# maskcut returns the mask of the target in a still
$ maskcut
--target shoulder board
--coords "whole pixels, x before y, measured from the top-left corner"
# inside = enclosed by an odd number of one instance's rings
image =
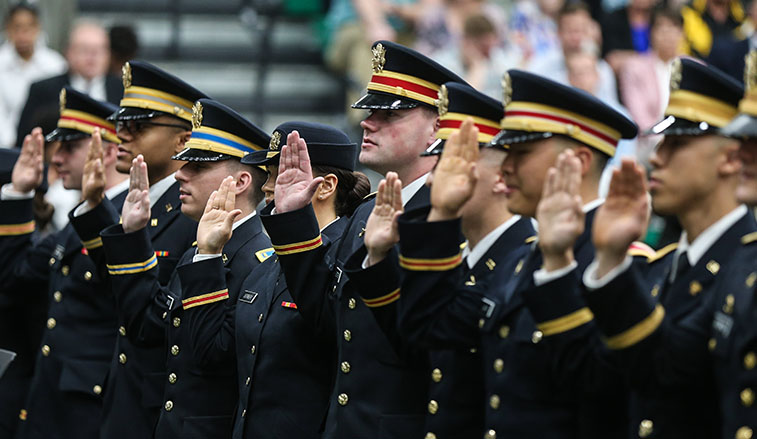
[[[628,248],[627,254],[631,256],[638,256],[643,257],[649,259],[655,255],[655,250],[646,244],[642,242],[638,241],[634,241]]]
[[[191,247],[197,247],[197,241],[194,241],[191,245]]]
[[[363,201],[368,201],[376,197],[377,193],[377,191],[370,193],[363,198]]]
[[[742,236],[741,241],[742,244],[746,245],[755,242],[757,242],[757,232],[753,232]]]
[[[528,244],[530,244],[536,241],[538,237],[536,236],[538,235],[533,235],[535,236],[531,236],[525,239],[525,243]]]
[[[648,263],[651,263],[661,259],[668,254],[676,249],[678,245],[677,242],[668,245],[657,251],[652,256],[648,257]]]
[[[259,262],[263,262],[275,253],[273,248],[267,248],[256,252],[255,255],[259,261]]]

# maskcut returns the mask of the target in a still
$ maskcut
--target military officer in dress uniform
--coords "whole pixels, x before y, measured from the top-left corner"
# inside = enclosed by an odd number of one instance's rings
[[[362,243],[367,218],[373,206],[372,200],[355,210],[332,263],[323,260],[330,244],[324,245],[319,226],[312,212],[310,200],[319,183],[307,177],[305,162],[295,160],[287,175],[281,172],[276,182],[275,214],[269,215],[274,205],[267,206],[261,216],[285,274],[288,287],[302,315],[320,325],[319,329],[335,333],[339,340],[335,384],[330,400],[324,436],[328,438],[372,438],[422,436],[427,402],[427,354],[408,348],[398,335],[385,333],[368,307],[375,304],[361,299],[358,285],[352,283],[344,272],[345,261]],[[405,184],[402,196],[406,208],[428,205],[428,189],[423,186],[426,175],[433,166],[435,158],[418,156],[434,142],[438,125],[437,94],[441,85],[449,81],[464,82],[458,76],[419,53],[391,42],[381,41],[373,45],[373,76],[367,87],[368,93],[354,104],[355,108],[369,109],[369,115],[361,122],[364,132],[359,159],[362,164],[380,173],[395,171]],[[298,228],[279,226],[286,212],[287,224],[296,223]],[[306,294],[314,299],[302,302]],[[387,306],[387,316],[393,315]]]
[[[743,93],[741,85],[715,68],[691,59],[678,59],[673,62],[670,99],[663,120],[650,130],[665,136],[651,156],[650,192],[653,210],[661,215],[674,215],[683,228],[680,240],[657,253],[649,262],[650,266],[633,266],[623,250],[646,226],[644,189],[638,191],[638,203],[630,203],[621,183],[634,174],[632,164],[626,162],[607,201],[595,218],[593,239],[597,252],[596,262],[583,276],[589,291],[586,297],[612,358],[630,377],[632,390],[630,411],[631,421],[630,437],[667,437],[712,438],[718,435],[718,413],[710,369],[706,361],[696,361],[706,349],[706,343],[700,341],[710,332],[709,305],[714,292],[724,280],[723,268],[736,262],[734,248],[739,247],[741,237],[757,230],[755,218],[737,199],[735,194],[739,179],[738,142],[722,135],[721,130],[737,113],[737,104]],[[633,221],[624,223],[630,204],[639,210]],[[647,339],[661,324],[665,327]]]
[[[114,345],[117,323],[114,311],[115,303],[106,279],[101,277],[71,225],[33,245],[31,235],[34,230],[32,211],[33,192],[42,180],[43,139],[39,128],[26,138],[10,184],[3,187],[0,249],[3,261],[0,278],[7,289],[6,294],[23,295],[29,307],[35,306],[37,293],[45,297],[49,308],[41,346],[25,407],[18,416],[21,420],[19,438],[73,438],[98,436],[101,419],[102,392]],[[114,124],[105,120],[117,107],[98,101],[67,87],[60,92],[60,115],[57,128],[47,136],[47,140],[61,142],[52,159],[66,189],[81,190],[83,173],[88,154],[99,154],[105,178],[105,195],[120,206],[125,196],[125,177],[115,169],[118,140]]]
[[[179,270],[185,296],[185,319],[193,335],[194,353],[202,358],[219,355],[236,345],[239,396],[232,438],[280,437],[295,438],[320,438],[330,396],[336,347],[333,333],[320,331],[298,311],[303,302],[296,301],[289,292],[278,259],[275,255],[262,263],[251,272],[242,285],[238,301],[204,301],[195,305],[195,300],[226,289],[228,285],[218,257],[182,266]],[[323,179],[312,199],[315,215],[325,240],[340,240],[349,216],[371,189],[367,177],[354,171],[358,153],[358,147],[341,131],[322,124],[302,122],[287,122],[278,126],[273,133],[269,149],[247,155],[241,161],[251,164],[264,165],[269,169],[269,177],[263,189],[269,202],[274,198],[274,183],[280,169],[285,169],[287,157],[281,159],[285,163],[280,166],[280,141],[296,134],[301,138],[297,145],[307,149],[312,172]],[[218,248],[228,236],[228,220],[220,228],[225,216],[208,217],[220,211],[229,214],[230,203],[226,207],[218,203],[204,215],[198,230],[198,257],[218,252]],[[299,226],[295,223],[284,226],[294,229]],[[227,310],[236,307],[236,317]],[[304,301],[315,299],[306,295]],[[332,259],[330,252],[325,258]]]
[[[179,185],[173,174],[183,163],[171,160],[172,156],[182,151],[191,134],[192,108],[194,102],[206,96],[180,79],[148,63],[133,60],[123,66],[123,79],[125,90],[120,109],[112,115],[121,144],[118,151],[116,167],[120,173],[129,172],[133,159],[141,154],[144,158],[150,183],[149,193],[151,216],[148,227],[155,258],[143,262],[157,264],[160,284],[167,283],[181,255],[190,248],[196,234],[196,222],[180,213]],[[116,349],[111,364],[104,396],[104,415],[100,436],[104,438],[150,437],[163,404],[163,389],[165,385],[165,350],[161,347],[139,349],[139,334],[129,334],[126,329],[128,323],[120,313]],[[112,203],[102,197],[102,182],[96,167],[92,166],[92,172],[85,176],[82,194],[84,200],[70,215],[73,226],[103,276],[109,276],[99,233],[108,226],[119,223],[119,212]]]
[[[501,169],[507,150],[502,146],[487,147],[499,128],[499,122],[504,114],[503,105],[466,85],[450,83],[443,85],[439,93],[440,130],[437,134],[439,139],[426,154],[441,155],[447,143],[452,149],[453,156],[460,148],[458,131],[466,118],[476,129],[465,131],[477,148],[482,148],[478,159],[474,159],[478,176],[474,189],[457,199],[450,218],[439,217],[440,202],[450,197],[446,191],[462,189],[449,173],[450,159],[444,155],[426,182],[431,187],[432,206],[403,213],[401,225],[402,267],[413,271],[404,279],[402,291],[428,291],[432,296],[452,294],[457,289],[476,290],[485,296],[491,283],[505,283],[527,250],[527,242],[535,233],[530,219],[511,214],[507,209],[506,190]],[[481,437],[484,433],[484,380],[481,369],[477,320],[472,318],[467,325],[453,327],[447,335],[430,338],[416,335],[410,340],[430,349],[430,376],[425,439],[470,438]],[[380,188],[376,206],[367,224],[364,251],[358,251],[347,264],[349,274],[367,287],[361,291],[365,300],[369,284],[386,285],[386,281],[371,278],[370,272],[382,272],[375,268],[352,272],[354,265],[367,265],[366,257],[375,260],[381,258],[380,254],[391,250],[400,237],[399,233],[383,233],[385,224],[396,222],[395,214],[401,207],[384,206],[382,194],[390,184],[388,179]],[[428,266],[421,268],[423,260],[434,257],[433,252],[442,241],[451,246],[459,246],[460,231],[468,239],[461,260],[450,261],[456,268],[427,270]],[[399,288],[398,283],[385,290],[371,291],[371,299],[388,295]],[[384,255],[381,264],[391,260]],[[403,301],[400,297],[400,314]]]
[[[233,356],[229,353],[195,360],[190,340],[192,331],[184,321],[184,310],[227,299],[224,304],[235,305],[242,281],[253,268],[265,259],[266,251],[270,251],[270,242],[263,232],[254,208],[263,198],[261,188],[267,175],[261,168],[240,163],[240,159],[251,152],[263,150],[270,140],[268,135],[229,107],[209,99],[200,99],[194,106],[192,135],[181,152],[172,159],[187,162],[175,173],[180,186],[182,214],[196,221],[207,211],[206,221],[215,214],[214,203],[228,203],[235,207],[227,226],[233,227],[233,236],[225,245],[214,245],[213,249],[222,265],[221,272],[229,287],[200,295],[185,294],[176,269],[166,287],[159,283],[156,251],[150,241],[149,226],[147,167],[139,155],[132,166],[130,195],[124,205],[122,224],[110,226],[101,232],[107,263],[120,313],[127,323],[126,330],[140,347],[165,349],[165,388],[162,407],[154,436],[160,438],[192,437],[225,438],[231,434],[232,415],[237,397]],[[181,258],[179,265],[190,264],[197,250],[191,247]],[[207,255],[203,248],[197,258]],[[211,194],[215,188],[220,188],[215,195]],[[197,236],[205,242],[202,233]]]

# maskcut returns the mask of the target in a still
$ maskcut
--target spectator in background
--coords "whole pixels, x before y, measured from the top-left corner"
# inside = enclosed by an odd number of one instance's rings
[[[0,48],[0,116],[0,147],[8,148],[15,144],[16,127],[22,110],[26,101],[30,84],[40,79],[63,72],[66,67],[65,61],[61,55],[45,46],[42,42],[40,36],[40,23],[38,10],[32,5],[25,3],[20,3],[10,8],[5,19],[6,42]]]
[[[527,69],[537,74],[543,75],[563,84],[569,84],[568,74],[565,59],[572,54],[586,51],[598,53],[601,43],[601,34],[598,24],[591,18],[588,7],[584,3],[574,2],[565,4],[558,15],[558,32],[561,48],[534,58]],[[598,60],[599,84],[595,96],[612,106],[618,104],[615,75],[611,67],[603,60]]]
[[[528,63],[532,58],[541,56],[552,51],[559,50],[560,46],[560,41],[557,34],[557,27],[556,22],[558,14],[565,2],[564,0],[517,0],[513,5],[510,11],[509,26],[509,38],[512,44],[520,48],[524,64]]]
[[[138,37],[132,26],[123,25],[114,25],[109,32],[111,57],[110,58],[110,66],[109,71],[111,75],[120,76],[121,74],[123,65],[128,61],[136,57],[139,49]]]
[[[617,74],[622,71],[625,60],[637,53],[646,53],[649,49],[651,12],[659,0],[630,0],[627,6],[616,10],[604,16],[601,22],[603,41],[603,56]]]
[[[428,56],[451,47],[456,47],[460,45],[463,38],[464,24],[467,18],[473,15],[485,15],[493,25],[498,35],[498,41],[504,44],[507,36],[506,19],[504,11],[500,5],[486,0],[441,0],[441,5],[429,5],[424,9],[424,13],[418,18],[416,25],[416,32],[415,49]]]
[[[683,27],[689,54],[702,58],[707,58],[710,54],[713,42],[719,39],[733,40],[735,32],[745,19],[745,14],[740,0],[692,0],[690,4],[684,6],[681,10],[684,25]]]
[[[517,66],[521,57],[518,50],[507,51],[503,49],[496,29],[491,21],[484,14],[475,14],[468,17],[464,22],[462,39],[446,49],[437,51],[432,57],[438,62],[461,76],[473,87],[485,94],[498,100],[502,98],[501,78],[506,70]]]
[[[707,61],[712,65],[722,70],[739,81],[743,81],[745,64],[745,56],[752,50],[757,49],[757,32],[755,32],[755,24],[757,24],[757,1],[753,0],[748,4],[748,19],[741,25],[740,32],[743,36],[739,39],[723,38],[716,39],[713,43],[713,46]]]
[[[119,103],[123,93],[123,87],[119,77],[107,73],[110,65],[110,47],[108,34],[102,26],[96,23],[88,21],[81,21],[72,28],[66,52],[66,59],[69,65],[68,72],[32,84],[29,90],[29,96],[23,109],[18,125],[16,143],[20,147],[25,135],[29,133],[36,126],[39,115],[45,112],[45,107],[58,109],[58,97],[61,89],[66,85],[70,85],[75,89],[88,95],[97,100],[105,100],[115,104]]]
[[[650,40],[651,50],[646,54],[640,54],[629,58],[619,76],[619,87],[622,101],[629,111],[632,119],[636,122],[641,133],[650,128],[661,119],[668,101],[669,91],[670,65],[673,59],[680,55],[683,39],[683,22],[680,14],[676,11],[668,9],[659,9],[654,12],[650,24]],[[658,136],[641,137],[639,145],[639,159],[645,162],[659,138]]]

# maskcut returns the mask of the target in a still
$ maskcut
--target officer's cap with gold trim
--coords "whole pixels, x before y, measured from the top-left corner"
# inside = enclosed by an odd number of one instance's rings
[[[95,128],[99,128],[104,141],[120,144],[122,142],[117,138],[114,124],[106,119],[119,108],[109,103],[96,100],[67,86],[61,89],[59,96],[60,114],[56,128],[46,136],[46,142],[59,141],[70,141],[90,137]]]
[[[409,109],[422,105],[436,107],[437,94],[442,84],[449,82],[455,82],[466,83],[463,79],[429,58],[407,47],[389,41],[378,41],[372,45],[372,61],[373,74],[367,86],[367,93],[351,106],[355,108],[364,109]]]
[[[501,146],[529,142],[558,135],[562,135],[584,144],[609,156],[614,156],[619,139],[631,139],[637,135],[637,126],[628,118],[593,96],[579,89],[561,84],[535,74],[513,69],[508,71],[503,78],[505,113],[500,125],[502,131],[494,137],[492,144]]]
[[[722,129],[722,134],[732,137],[741,138],[753,138],[757,137],[757,50],[753,50],[745,56],[745,67],[744,74],[745,94],[738,106],[739,113],[727,126]]]
[[[443,151],[444,145],[451,134],[458,131],[463,121],[467,118],[472,118],[475,125],[479,130],[478,138],[480,146],[487,146],[500,130],[499,125],[504,113],[503,104],[465,84],[451,82],[442,85],[438,95],[438,109],[440,117],[440,127],[436,135],[437,139],[421,156],[438,155]]]
[[[230,159],[238,160],[246,155],[255,151],[263,151],[270,141],[270,137],[266,133],[232,109],[225,105],[210,99],[201,99],[193,105],[192,131],[190,139],[186,143],[186,148],[171,158],[178,160],[212,162]]]
[[[254,165],[278,165],[281,146],[286,145],[287,135],[296,130],[307,145],[308,154],[312,165],[320,165],[334,167],[351,171],[355,169],[359,151],[358,145],[352,142],[344,132],[324,124],[309,122],[291,121],[280,124],[273,132],[268,150],[251,153],[242,159],[242,163]]]
[[[678,136],[687,135],[720,134],[720,129],[726,126],[738,113],[738,104],[743,95],[743,88],[739,82],[716,68],[701,61],[688,58],[677,58],[671,63],[670,96],[663,120],[654,125],[647,133]]]
[[[200,99],[209,97],[177,77],[151,64],[141,61],[129,61],[122,67],[122,77],[124,88],[124,94],[120,104],[120,109],[108,119],[113,120],[123,120],[144,119],[167,115],[173,116],[188,122],[192,121],[192,109],[193,103]]]

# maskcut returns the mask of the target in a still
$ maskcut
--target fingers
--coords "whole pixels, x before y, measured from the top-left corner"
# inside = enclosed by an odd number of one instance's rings
[[[393,209],[397,212],[397,215],[401,214],[404,209],[401,190],[402,190],[402,181],[397,177],[394,181],[393,190]]]
[[[236,194],[234,190],[235,181],[232,176],[227,176],[222,184],[222,185],[226,184],[226,196],[224,201],[224,205],[223,207],[225,211],[229,212],[233,210],[235,206],[235,200]]]
[[[312,199],[313,196],[317,190],[320,184],[324,181],[324,177],[316,177],[311,181],[306,190],[307,198],[308,199]]]
[[[460,131],[455,131],[457,132],[452,133],[446,141],[440,158],[440,162],[451,157],[456,157],[460,156],[461,142],[461,135],[462,135]]]
[[[224,226],[227,230],[231,230],[233,226],[234,221],[241,215],[242,211],[240,209],[237,209],[230,211],[228,215],[224,218]]]
[[[307,149],[307,145],[305,140],[300,138],[298,141],[298,158],[299,162],[298,165],[301,171],[309,175],[312,172],[311,167],[309,156]]]
[[[471,162],[477,161],[479,152],[478,141],[478,137],[479,131],[471,118],[467,118],[463,123],[461,127],[462,152],[462,156],[466,161]]]
[[[208,213],[213,210],[214,203],[218,193],[218,191],[213,191],[209,197],[205,208],[203,213],[204,215]]]
[[[299,160],[300,162],[299,139],[300,141],[299,133],[295,130],[290,133],[287,138],[287,145],[290,149],[290,159],[289,163],[293,169],[299,169],[300,167]]]
[[[130,178],[129,189],[130,192],[138,187],[137,184],[137,172],[138,162],[137,158],[132,159],[132,164],[130,168],[129,177]]]
[[[382,179],[379,183],[377,190],[377,194],[376,198],[375,207],[383,206],[386,202],[385,200],[386,184],[387,183],[386,179]]]
[[[137,157],[139,166],[137,170],[138,172],[138,184],[139,184],[138,188],[145,190],[149,189],[149,181],[147,164],[141,154]]]
[[[279,157],[279,171],[278,175],[281,176],[287,170],[291,167],[289,161],[290,149],[288,145],[284,145],[281,149]]]

